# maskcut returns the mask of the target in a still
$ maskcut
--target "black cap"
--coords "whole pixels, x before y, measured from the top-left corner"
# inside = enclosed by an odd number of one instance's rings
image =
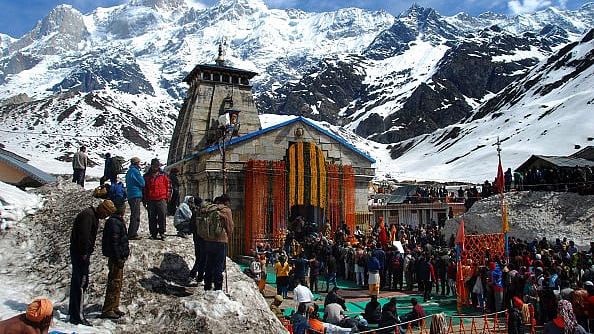
[[[223,194],[219,197],[219,201],[222,203],[230,202],[230,198],[227,194]]]

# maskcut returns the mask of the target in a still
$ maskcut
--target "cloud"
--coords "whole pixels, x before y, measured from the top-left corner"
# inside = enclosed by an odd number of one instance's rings
[[[568,0],[560,0],[559,3],[559,5],[558,5],[560,9],[566,9],[567,7]]]
[[[550,7],[552,4],[552,2],[547,0],[543,1],[535,0],[526,0],[522,1],[518,0],[514,0],[512,1],[508,1],[508,7],[511,14],[515,15],[534,12],[544,8]]]

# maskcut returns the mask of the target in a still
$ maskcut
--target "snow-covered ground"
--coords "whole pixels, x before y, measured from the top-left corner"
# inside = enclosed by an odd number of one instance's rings
[[[107,259],[101,255],[100,239],[103,221],[101,221],[95,252],[91,259],[90,283],[85,304],[85,314],[94,327],[76,326],[67,323],[68,299],[71,268],[68,248],[72,222],[77,213],[91,205],[96,206],[100,201],[92,197],[90,190],[85,190],[71,182],[61,181],[30,192],[24,192],[15,187],[0,182],[0,211],[2,219],[2,228],[0,232],[0,279],[2,286],[0,297],[0,321],[26,311],[28,303],[37,298],[49,298],[54,304],[54,320],[50,330],[68,333],[220,333],[281,333],[285,331],[281,323],[273,316],[265,299],[258,291],[254,282],[242,273],[238,265],[227,259],[227,278],[221,292],[204,291],[202,285],[186,286],[184,282],[194,261],[194,250],[191,238],[177,238],[170,216],[168,220],[167,237],[165,241],[149,240],[146,213],[143,208],[140,234],[146,239],[131,242],[131,255],[125,265],[121,307],[128,315],[115,321],[98,318],[103,302],[107,276]]]

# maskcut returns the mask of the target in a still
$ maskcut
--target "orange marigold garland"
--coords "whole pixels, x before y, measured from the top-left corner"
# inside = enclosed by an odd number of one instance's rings
[[[311,143],[310,142],[309,159],[310,163],[311,179],[311,197],[310,204],[316,206],[320,207],[319,198],[319,190],[318,183],[319,177],[317,165],[318,161],[317,156],[320,153],[318,147]]]
[[[246,185],[245,192],[246,202],[251,204],[246,206],[245,217],[244,253],[249,254],[251,248],[254,247],[257,240],[262,240],[265,231],[263,231],[265,219],[262,214],[268,197],[267,190],[268,185],[267,172],[267,161],[251,160],[247,162],[246,177]]]
[[[297,157],[296,161],[297,165],[297,205],[304,205],[304,171],[303,150],[304,142],[297,142]]]
[[[272,204],[273,208],[273,244],[275,248],[282,247],[281,240],[284,240],[284,234],[286,230],[287,215],[286,202],[287,204],[286,183],[287,179],[286,174],[286,165],[284,161],[273,161],[271,165],[273,176],[272,198],[273,202]]]
[[[243,250],[244,254],[249,254],[250,250],[250,244],[251,242],[250,237],[252,233],[252,225],[247,222],[252,221],[253,214],[251,205],[246,205],[245,209],[244,246]],[[252,168],[253,164],[253,160],[249,160],[246,165],[245,197],[246,203],[251,203],[255,197],[254,190],[254,184]]]
[[[351,231],[355,231],[355,187],[354,170],[351,165],[342,166],[342,197],[343,215],[345,222]]]
[[[327,164],[328,176],[328,187],[327,191],[328,195],[328,219],[330,220],[331,224],[335,224],[336,221],[340,221],[340,206],[339,185],[339,181],[338,166],[334,164]]]
[[[327,210],[327,174],[326,163],[324,154],[320,148],[318,148],[318,153],[317,157],[319,173],[320,177],[319,182],[319,207]]]
[[[297,158],[296,157],[297,149],[295,144],[289,147],[288,157],[289,171],[289,192],[288,196],[289,200],[289,207],[294,207],[296,200],[296,177],[297,173],[296,162]]]

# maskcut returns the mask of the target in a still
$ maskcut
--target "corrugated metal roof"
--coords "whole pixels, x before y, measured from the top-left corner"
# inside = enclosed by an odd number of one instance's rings
[[[578,166],[582,167],[587,166],[594,166],[594,162],[592,161],[581,158],[568,157],[558,156],[550,156],[534,155],[534,157],[539,158],[552,164],[558,167],[573,167]]]
[[[593,161],[594,159],[594,146],[588,146],[571,155],[570,157],[579,158],[581,158]]]
[[[416,191],[417,185],[406,185],[397,188],[392,192],[386,202],[388,204],[399,204],[404,202],[408,196],[409,195],[413,195]]]
[[[572,168],[576,166],[582,167],[587,166],[594,167],[594,161],[592,161],[580,158],[559,156],[532,155],[532,156],[515,169],[515,171],[525,171],[529,169],[533,166],[540,166],[535,162],[539,160],[542,161],[541,164],[545,163],[559,168]]]
[[[13,167],[29,176],[31,178],[43,184],[51,183],[56,181],[56,177],[44,172],[41,170],[33,166],[28,164],[28,160],[11,152],[7,151],[3,149],[0,149],[0,161],[1,161]]]

